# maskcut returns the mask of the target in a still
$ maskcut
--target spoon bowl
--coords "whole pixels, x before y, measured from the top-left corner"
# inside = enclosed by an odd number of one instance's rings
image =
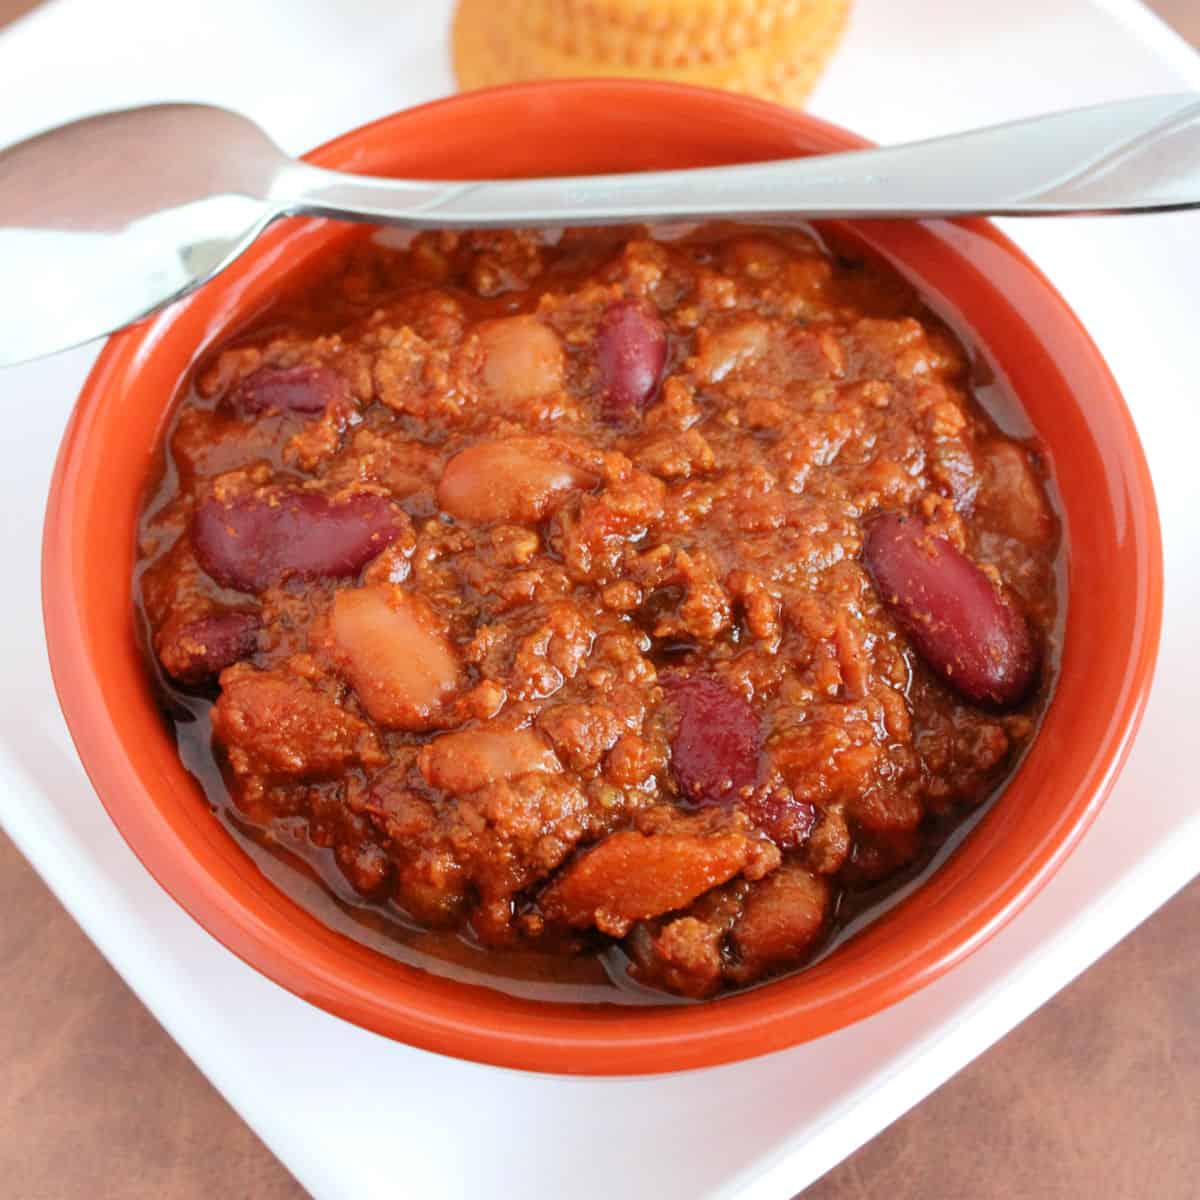
[[[726,167],[537,179],[448,183],[364,177],[323,169],[289,159],[252,120],[221,108],[197,104],[164,104],[103,114],[62,126],[0,152],[0,255],[6,286],[0,296],[0,366],[15,364],[109,333],[183,296],[231,263],[279,215],[304,214],[418,227],[520,227],[725,218],[847,218],[1158,211],[1200,204],[1200,97],[1184,94],[1121,101],[889,148]]]
[[[0,293],[0,367],[82,343],[134,321],[194,289],[236,258],[279,212],[270,198],[271,183],[291,162],[251,120],[225,109],[199,104],[165,104],[97,115],[53,130],[0,152],[0,257],[8,285]]]

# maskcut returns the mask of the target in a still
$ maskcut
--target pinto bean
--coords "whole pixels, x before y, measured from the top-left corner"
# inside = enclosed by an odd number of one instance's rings
[[[411,730],[435,728],[445,715],[444,706],[464,681],[458,653],[442,632],[426,600],[393,584],[379,584],[367,587],[341,590],[335,595],[331,617],[331,627],[337,658],[361,703],[373,719],[383,726]]]
[[[864,559],[881,597],[924,660],[950,686],[973,703],[1002,708],[1018,705],[1030,691],[1037,676],[1038,656],[1027,622],[1008,597],[1002,594],[983,571],[946,539],[933,535],[920,520],[887,513],[871,522],[864,545]]]
[[[609,421],[622,422],[635,418],[652,402],[660,383],[667,356],[666,334],[661,319],[645,306],[633,301],[621,301],[610,306],[601,320],[597,335],[597,359],[603,391],[602,410]]]
[[[552,513],[571,491],[591,486],[596,480],[591,474],[553,456],[553,444],[549,439],[514,438],[506,441],[490,441],[471,446],[455,455],[446,466],[438,490],[438,504],[444,511],[461,520],[479,523],[507,522],[521,524],[536,523]]]
[[[227,399],[228,404],[240,417],[249,418],[272,412],[309,417],[323,413],[332,402],[347,398],[348,391],[345,379],[329,367],[313,365],[301,365],[286,368],[262,367],[243,378]]]
[[[555,753],[539,733],[531,729],[518,730],[478,727],[442,735],[421,750],[418,756],[418,769],[431,785],[456,795],[472,793],[487,785],[522,775],[560,771],[561,767]]]
[[[314,491],[266,490],[224,501],[212,495],[199,503],[191,520],[191,536],[197,560],[208,575],[221,585],[256,594],[290,576],[339,578],[352,575],[394,540],[399,532],[390,503],[382,496],[365,493],[334,501]]]
[[[661,680],[676,709],[677,721],[671,742],[672,768],[680,794],[693,803],[707,805],[736,800],[743,790],[754,785],[760,770],[761,733],[759,720],[750,704],[711,676],[670,674]]]
[[[546,395],[561,387],[565,368],[563,348],[557,334],[534,315],[528,314],[492,320],[480,325],[478,335],[483,355],[481,377],[485,390],[491,399],[500,402],[518,402]]]
[[[766,355],[770,342],[771,327],[765,320],[750,318],[701,334],[700,348],[695,360],[695,368],[698,379],[709,384],[716,384],[743,367],[755,364]]]

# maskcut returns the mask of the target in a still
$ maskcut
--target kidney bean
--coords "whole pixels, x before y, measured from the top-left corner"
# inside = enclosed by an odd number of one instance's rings
[[[714,678],[703,675],[670,674],[662,677],[663,685],[675,706],[678,721],[671,742],[672,768],[680,794],[697,805],[710,805],[736,799],[743,790],[754,785],[758,777],[761,746],[760,723],[751,705]]]
[[[159,656],[164,666],[173,677],[183,683],[198,684],[218,675],[223,669],[255,652],[261,621],[259,614],[247,611],[227,610],[192,619],[160,639]]]
[[[871,522],[864,545],[864,560],[881,597],[924,660],[948,684],[971,702],[1002,708],[1014,706],[1028,694],[1037,675],[1037,654],[1030,631],[1022,614],[997,589],[982,570],[944,538],[932,534],[920,520],[887,513]]]
[[[307,578],[351,576],[398,536],[392,510],[385,497],[363,493],[336,501],[314,492],[281,490],[238,497],[227,503],[211,496],[198,505],[191,520],[191,537],[199,564],[218,584],[254,594],[293,575]]]
[[[666,334],[659,316],[635,301],[620,301],[609,307],[601,321],[597,337],[597,358],[603,391],[602,410],[609,420],[622,422],[634,419],[649,405],[657,391],[667,356]]]
[[[815,806],[808,800],[798,798],[788,789],[775,789],[763,794],[755,794],[744,806],[748,816],[776,845],[785,850],[796,849],[806,843],[816,823],[817,815]]]
[[[245,377],[231,393],[228,402],[237,414],[245,419],[268,413],[294,414],[307,417],[324,413],[331,402],[345,398],[347,390],[344,378],[328,366],[301,365],[288,368],[262,367]]]

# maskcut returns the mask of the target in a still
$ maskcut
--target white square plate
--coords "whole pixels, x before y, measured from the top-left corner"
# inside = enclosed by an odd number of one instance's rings
[[[1095,219],[1006,225],[1067,296],[1109,359],[1138,422],[1156,480],[1167,550],[1167,598],[1161,666],[1142,734],[1106,810],[1059,876],[1007,929],[949,976],[877,1017],[822,1040],[752,1062],[668,1077],[596,1080],[525,1075],[449,1060],[383,1040],[330,1017],[268,983],[209,938],[147,876],[112,828],[80,769],[53,696],[42,642],[38,590],[40,520],[56,444],[94,349],[0,373],[5,471],[0,478],[0,556],[7,582],[0,600],[0,819],[48,884],[157,1017],[315,1197],[325,1200],[411,1195],[437,1200],[482,1196],[675,1198],[738,1197],[777,1200],[793,1195],[952,1074],[1053,994],[1200,870],[1200,815],[1186,755],[1200,651],[1200,474],[1188,459],[1200,433],[1195,387],[1195,273],[1200,264],[1200,213],[1125,220]],[[445,45],[448,3],[379,4],[364,0],[165,5],[157,0],[57,0],[0,35],[0,76],[13,103],[0,108],[0,144],[86,111],[166,98],[210,100],[246,110],[296,152],[372,117],[452,90]],[[856,0],[851,30],[811,105],[817,113],[886,142],[1138,93],[1200,89],[1200,59],[1132,0],[1012,0],[997,6],[954,0]]]

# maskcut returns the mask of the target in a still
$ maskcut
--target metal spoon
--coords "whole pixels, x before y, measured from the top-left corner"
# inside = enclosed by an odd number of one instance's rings
[[[320,169],[287,157],[250,119],[218,107],[168,103],[104,114],[65,125],[0,152],[0,367],[89,341],[149,314],[208,280],[241,254],[273,219],[287,215],[314,215],[417,227],[555,226],[722,217],[915,217],[1145,212],[1200,206],[1200,94],[1136,98],[883,149],[716,168],[568,178],[452,183],[369,178]]]

